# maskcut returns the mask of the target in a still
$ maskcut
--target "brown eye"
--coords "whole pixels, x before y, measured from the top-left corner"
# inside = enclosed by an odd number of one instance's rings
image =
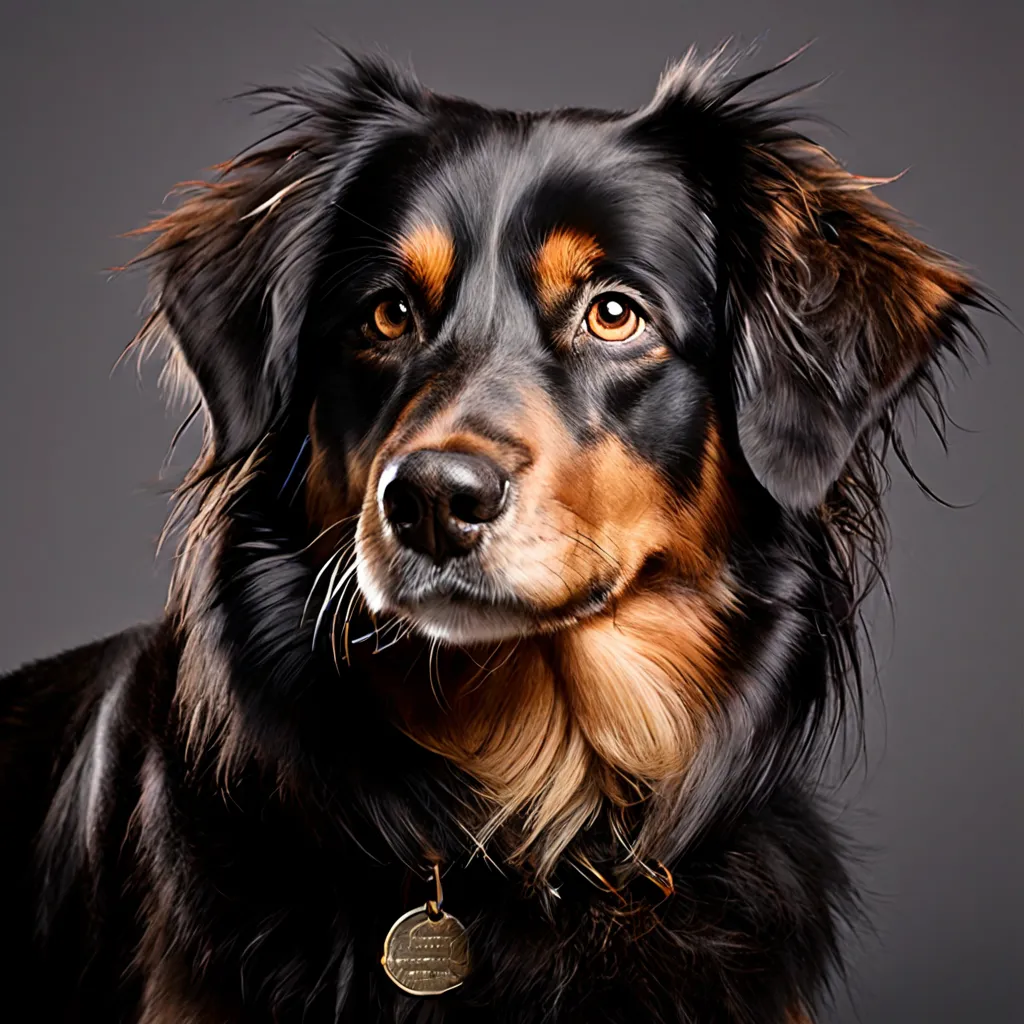
[[[618,294],[609,294],[598,297],[590,306],[586,316],[586,325],[589,333],[601,340],[611,342],[622,342],[630,340],[640,335],[646,327],[646,323],[630,300]]]
[[[372,323],[367,325],[379,336],[388,340],[393,340],[402,336],[409,327],[410,319],[410,310],[405,300],[399,296],[389,296],[378,303],[373,310]]]

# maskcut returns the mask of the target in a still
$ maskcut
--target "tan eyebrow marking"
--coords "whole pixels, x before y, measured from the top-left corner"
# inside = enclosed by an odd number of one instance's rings
[[[454,265],[454,242],[449,234],[433,223],[426,223],[416,227],[400,241],[399,248],[409,274],[422,290],[429,305],[435,310],[440,307],[448,280]]]
[[[568,228],[556,228],[546,238],[537,255],[534,266],[535,279],[539,300],[546,311],[552,311],[583,281],[589,277],[595,263],[605,254],[594,236]]]

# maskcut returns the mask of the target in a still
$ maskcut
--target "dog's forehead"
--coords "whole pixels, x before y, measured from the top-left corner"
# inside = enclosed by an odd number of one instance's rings
[[[691,229],[700,219],[697,204],[682,172],[653,146],[641,143],[615,119],[579,115],[543,117],[521,123],[496,122],[480,131],[469,141],[453,134],[437,144],[433,157],[418,169],[400,221],[399,237],[404,240],[429,230],[442,232],[461,257],[471,258],[486,248],[525,251],[539,249],[552,232],[568,228],[597,241],[606,252],[616,249],[647,262],[665,255],[683,224]]]

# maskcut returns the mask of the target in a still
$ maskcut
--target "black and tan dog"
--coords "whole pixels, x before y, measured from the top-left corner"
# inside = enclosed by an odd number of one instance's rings
[[[379,61],[354,60],[300,88],[267,94],[289,123],[152,226],[153,310],[137,344],[168,341],[171,372],[194,389],[207,440],[176,505],[181,537],[165,619],[22,669],[0,681],[4,998],[39,1021],[246,1022],[656,1022],[790,1024],[811,1018],[836,965],[838,933],[854,902],[835,839],[811,792],[822,753],[859,695],[856,613],[884,550],[882,454],[899,444],[894,419],[902,401],[942,410],[934,384],[945,357],[958,358],[983,295],[953,263],[907,234],[871,189],[796,130],[780,102],[744,98],[761,75],[737,77],[729,57],[677,64],[643,110],[621,114],[578,109],[523,115],[434,94]]]

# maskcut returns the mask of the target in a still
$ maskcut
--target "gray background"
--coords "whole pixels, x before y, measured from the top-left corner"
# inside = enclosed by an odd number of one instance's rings
[[[438,89],[519,108],[569,104],[631,106],[645,101],[664,62],[694,43],[708,49],[726,37],[763,38],[762,61],[779,58],[814,36],[818,41],[785,82],[836,74],[812,99],[816,108],[844,130],[824,132],[824,141],[859,174],[910,173],[884,194],[918,223],[929,241],[960,256],[1023,318],[1021,201],[1024,5],[995,0],[967,3],[903,0],[655,3],[393,0],[359,3],[271,0],[43,3],[4,3],[0,31],[3,158],[0,163],[0,516],[4,568],[0,580],[0,668],[111,632],[159,611],[167,570],[152,555],[166,503],[156,475],[175,421],[163,411],[149,370],[138,383],[133,369],[109,370],[136,327],[142,280],[103,273],[137,248],[114,235],[142,224],[174,182],[195,177],[257,136],[244,104],[223,101],[252,83],[290,81],[298,67],[331,59],[317,29],[350,46],[384,48]],[[863,847],[863,873],[876,930],[851,946],[853,1009],[842,995],[833,1021],[1010,1023],[1024,1019],[1022,913],[1021,600],[1022,339],[1004,324],[988,319],[991,358],[957,381],[950,408],[969,432],[953,433],[950,457],[923,436],[911,446],[926,478],[948,500],[969,506],[952,512],[927,501],[899,472],[889,506],[895,539],[891,565],[897,628],[880,605],[876,635],[882,680],[869,699],[868,756],[845,788],[840,816]]]

